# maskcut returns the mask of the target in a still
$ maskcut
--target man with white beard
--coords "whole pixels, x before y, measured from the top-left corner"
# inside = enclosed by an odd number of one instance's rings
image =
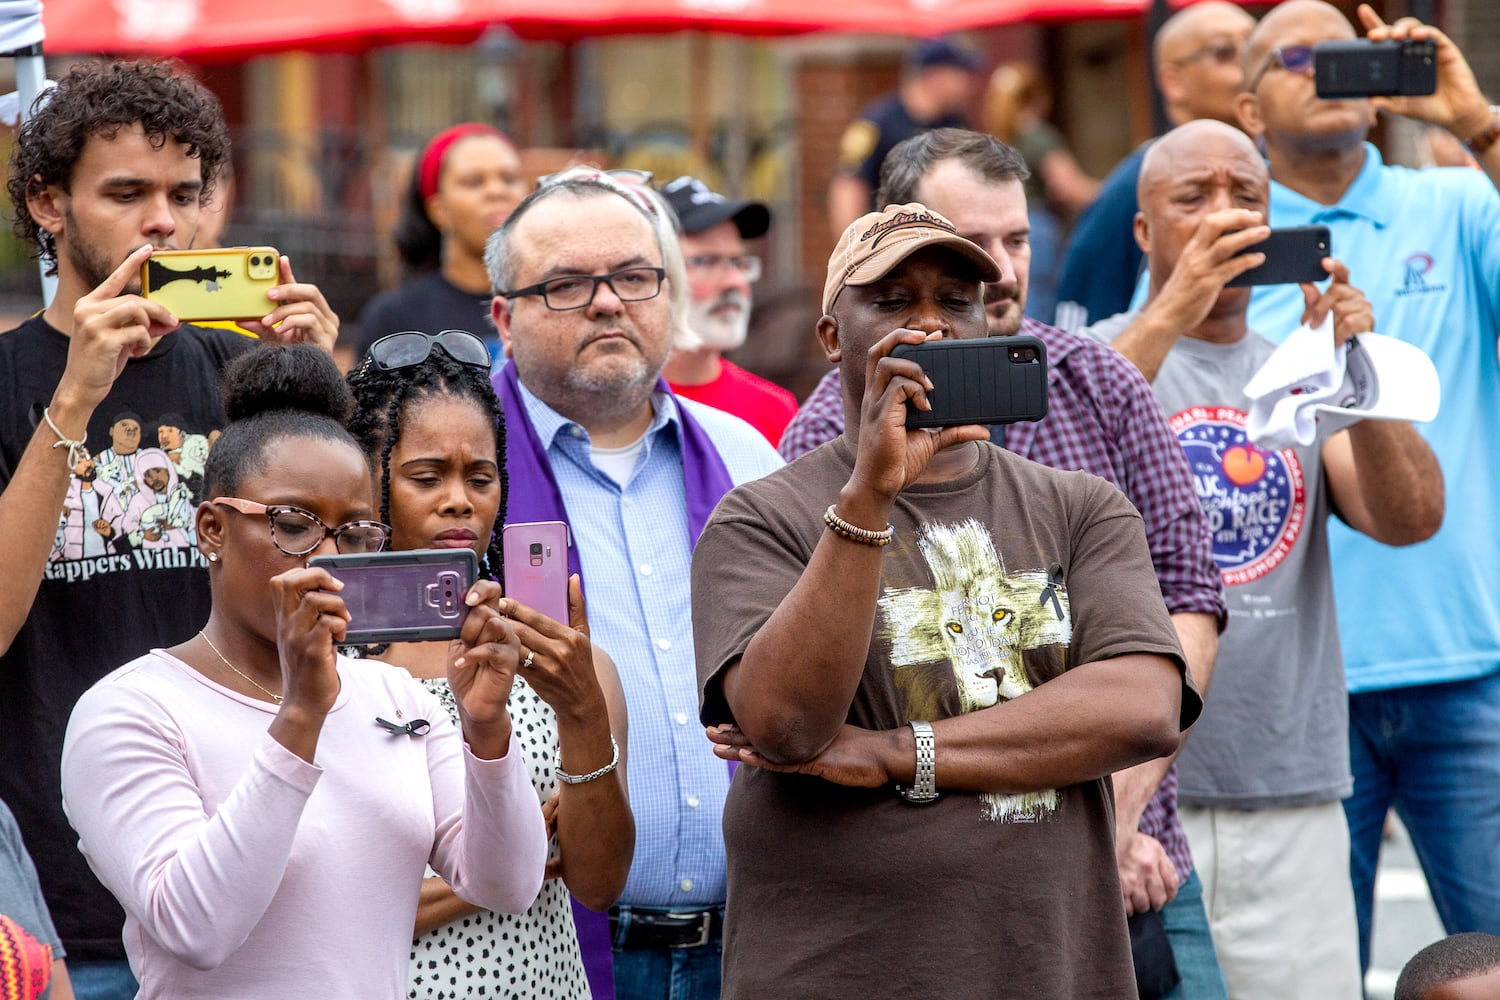
[[[690,281],[692,302],[687,326],[697,335],[701,345],[692,349],[675,347],[663,372],[675,393],[736,415],[754,426],[775,446],[798,407],[792,393],[723,359],[723,354],[741,346],[747,337],[752,303],[750,286],[761,276],[762,259],[747,252],[747,241],[758,239],[770,229],[770,208],[757,201],[730,201],[695,178],[684,175],[666,184],[660,192],[681,221],[680,244]]]

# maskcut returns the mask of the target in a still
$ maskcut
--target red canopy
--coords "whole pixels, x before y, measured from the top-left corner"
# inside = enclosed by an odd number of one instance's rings
[[[505,24],[523,37],[568,39],[599,35],[692,29],[748,35],[782,35],[818,31],[863,32],[920,36],[1021,21],[1138,16],[1148,8],[1151,0],[824,0],[606,0],[340,0],[47,0],[42,11],[49,54],[102,53],[227,59],[280,50],[360,50],[376,46],[419,41],[461,43],[474,40],[490,24]]]

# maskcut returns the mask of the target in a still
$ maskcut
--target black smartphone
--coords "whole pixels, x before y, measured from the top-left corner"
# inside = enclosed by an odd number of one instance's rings
[[[1322,266],[1322,260],[1331,254],[1331,237],[1329,227],[1318,225],[1273,229],[1267,239],[1246,248],[1241,253],[1263,252],[1266,256],[1264,263],[1245,272],[1226,283],[1226,287],[1244,287],[1256,285],[1314,282],[1325,280],[1329,276]]]
[[[1319,43],[1313,49],[1315,90],[1317,97],[1330,99],[1381,96],[1420,96],[1433,94],[1437,88],[1436,43],[1430,40],[1393,40],[1374,42],[1364,39]]]
[[[896,346],[891,356],[918,361],[934,388],[927,394],[933,409],[923,412],[908,404],[906,426],[911,429],[975,424],[988,425],[1041,420],[1048,412],[1045,344],[1036,337],[1024,335],[963,340],[940,340]]]
[[[345,640],[349,645],[451,639],[457,638],[469,610],[464,598],[478,576],[477,558],[471,549],[459,548],[314,556],[307,565],[326,569],[345,586],[338,592],[351,615]]]

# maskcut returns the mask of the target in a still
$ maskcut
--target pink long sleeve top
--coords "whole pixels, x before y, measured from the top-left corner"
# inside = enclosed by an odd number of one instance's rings
[[[449,880],[460,896],[488,910],[525,911],[539,893],[548,846],[544,823],[516,738],[500,760],[476,759],[438,701],[403,671],[375,661],[338,660],[341,690],[319,738],[315,765],[298,758],[266,733],[277,707],[236,694],[163,651],[153,651],[106,676],[80,699],[68,726],[61,763],[64,804],[89,864],[127,911],[123,942],[141,989],[139,999],[313,997],[370,1000],[404,997],[410,940],[426,863]],[[426,736],[392,735],[374,722],[377,716],[400,724],[421,718],[432,725]]]

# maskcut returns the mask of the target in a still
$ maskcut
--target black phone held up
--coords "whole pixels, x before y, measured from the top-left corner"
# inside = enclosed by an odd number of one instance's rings
[[[478,576],[478,561],[471,549],[455,548],[314,556],[307,566],[324,568],[344,585],[338,592],[350,614],[345,643],[362,644],[457,639],[469,609],[464,599]]]
[[[1267,257],[1263,263],[1226,282],[1226,287],[1241,287],[1272,284],[1318,282],[1329,277],[1321,262],[1331,254],[1331,236],[1329,227],[1318,225],[1273,229],[1267,239],[1246,248],[1241,253],[1263,252]]]
[[[929,428],[975,424],[988,425],[1041,420],[1047,414],[1047,383],[1045,347],[1042,341],[1030,335],[962,340],[940,340],[897,345],[891,356],[917,361],[934,387],[927,395],[933,409],[922,412],[908,403],[907,428]]]
[[[1391,40],[1374,42],[1364,39],[1322,42],[1313,48],[1315,92],[1319,98],[1332,99],[1380,96],[1423,96],[1435,93],[1437,86],[1436,43],[1430,40]]]

